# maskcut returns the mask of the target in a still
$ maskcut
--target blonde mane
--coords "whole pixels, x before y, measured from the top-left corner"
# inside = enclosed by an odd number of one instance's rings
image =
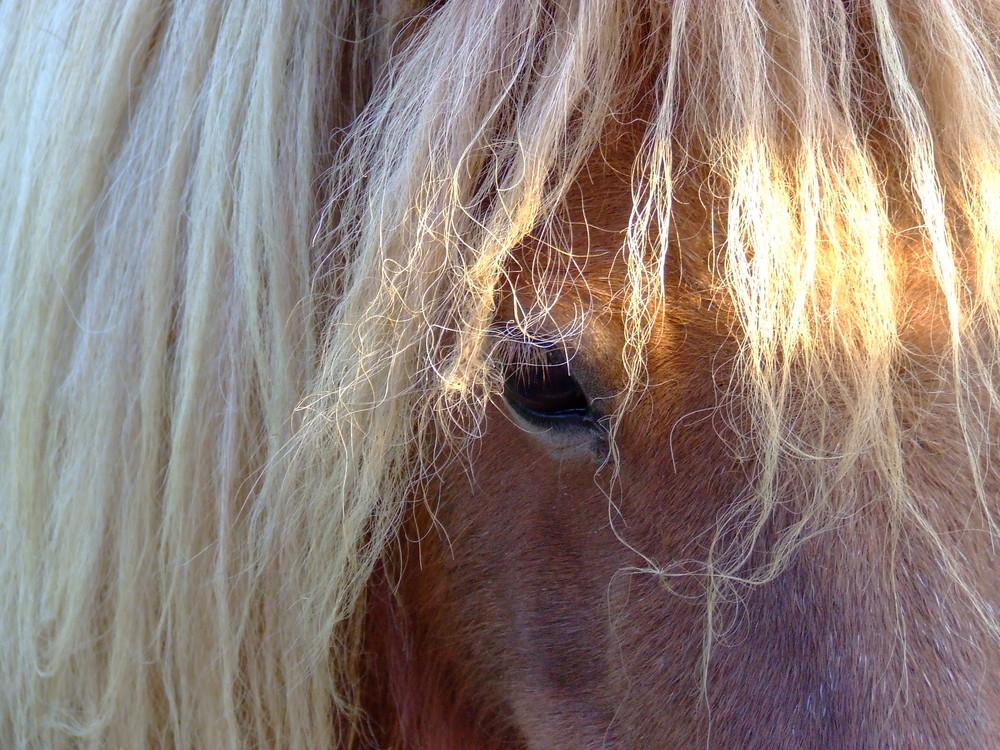
[[[1000,332],[1000,8],[990,2],[809,0],[539,3],[526,0],[462,0],[419,12],[407,2],[93,3],[54,0],[0,9],[0,228],[0,601],[0,744],[4,747],[348,747],[364,731],[358,691],[366,581],[391,547],[417,483],[474,437],[498,377],[488,355],[499,291],[508,285],[512,253],[529,234],[546,237],[573,183],[615,128],[641,117],[647,125],[634,170],[634,209],[621,248],[628,347],[623,353],[634,393],[644,387],[643,353],[664,300],[664,270],[683,249],[673,223],[681,193],[700,195],[711,222],[711,260],[739,347],[731,388],[719,401],[742,437],[732,449],[756,465],[753,490],[736,504],[708,566],[711,597],[724,595],[726,581],[770,581],[806,539],[877,503],[892,520],[893,545],[916,533],[934,542],[942,565],[979,601],[927,514],[936,497],[914,478],[913,462],[942,420],[958,421],[963,440],[945,447],[996,532],[991,424],[1000,401],[995,360]],[[779,509],[792,519],[764,565],[748,568],[758,533]],[[566,275],[586,247],[564,248],[547,261]],[[558,285],[539,286],[537,309],[549,307]],[[650,574],[673,576],[669,561],[649,560]],[[914,404],[915,380],[930,396]]]

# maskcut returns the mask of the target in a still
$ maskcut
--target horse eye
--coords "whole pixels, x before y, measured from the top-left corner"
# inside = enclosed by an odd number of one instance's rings
[[[588,425],[593,423],[589,400],[571,372],[563,351],[552,349],[544,352],[539,361],[513,364],[508,367],[504,384],[504,397],[509,406],[521,417],[531,422],[548,424],[559,423],[567,426],[574,422]]]

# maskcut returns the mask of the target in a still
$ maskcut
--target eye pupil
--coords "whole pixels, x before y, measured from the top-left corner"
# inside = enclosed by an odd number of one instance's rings
[[[516,364],[508,368],[504,385],[504,396],[509,405],[523,416],[545,419],[582,419],[590,414],[590,405],[585,393],[572,375],[563,351],[546,351],[541,362]]]

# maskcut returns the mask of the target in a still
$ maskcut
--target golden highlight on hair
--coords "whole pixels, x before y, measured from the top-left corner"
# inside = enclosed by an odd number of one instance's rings
[[[910,464],[936,419],[958,420],[963,438],[953,468],[975,487],[985,521],[996,528],[991,423],[998,405],[1000,186],[1000,6],[954,0],[720,0],[716,2],[465,0],[420,8],[409,2],[52,2],[0,9],[0,228],[0,593],[0,743],[5,747],[349,747],[364,733],[358,697],[365,584],[390,547],[417,483],[474,437],[498,379],[489,355],[499,293],[511,282],[513,251],[527,237],[549,233],[575,179],[628,117],[646,120],[634,174],[634,211],[619,254],[627,272],[625,364],[635,392],[644,386],[643,361],[680,236],[672,228],[677,190],[702,181],[718,286],[740,347],[731,387],[719,403],[733,423],[733,450],[757,466],[752,489],[734,500],[708,565],[710,601],[731,582],[772,579],[804,540],[859,512],[859,503],[883,505],[897,535],[924,534],[974,603],[978,595],[928,519]],[[548,310],[585,248],[552,244],[537,262],[537,310]],[[748,566],[759,534],[779,510],[791,519],[764,566]],[[670,561],[650,561],[650,573],[671,575]],[[927,391],[929,405],[911,404],[914,390]]]

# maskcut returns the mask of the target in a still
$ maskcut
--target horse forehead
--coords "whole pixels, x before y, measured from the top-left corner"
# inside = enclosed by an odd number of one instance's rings
[[[674,181],[668,226],[660,226],[655,219],[644,229],[638,242],[630,245],[629,230],[636,221],[637,200],[644,200],[643,156],[635,138],[597,151],[574,181],[557,213],[513,248],[508,275],[512,280],[511,287],[522,294],[557,283],[561,297],[619,306],[630,283],[628,268],[636,253],[642,253],[642,261],[652,266],[667,244],[663,281],[667,289],[706,290],[719,286],[713,282],[713,256],[723,244],[718,235],[719,217],[724,210],[715,199],[707,200],[705,175],[693,175]]]

